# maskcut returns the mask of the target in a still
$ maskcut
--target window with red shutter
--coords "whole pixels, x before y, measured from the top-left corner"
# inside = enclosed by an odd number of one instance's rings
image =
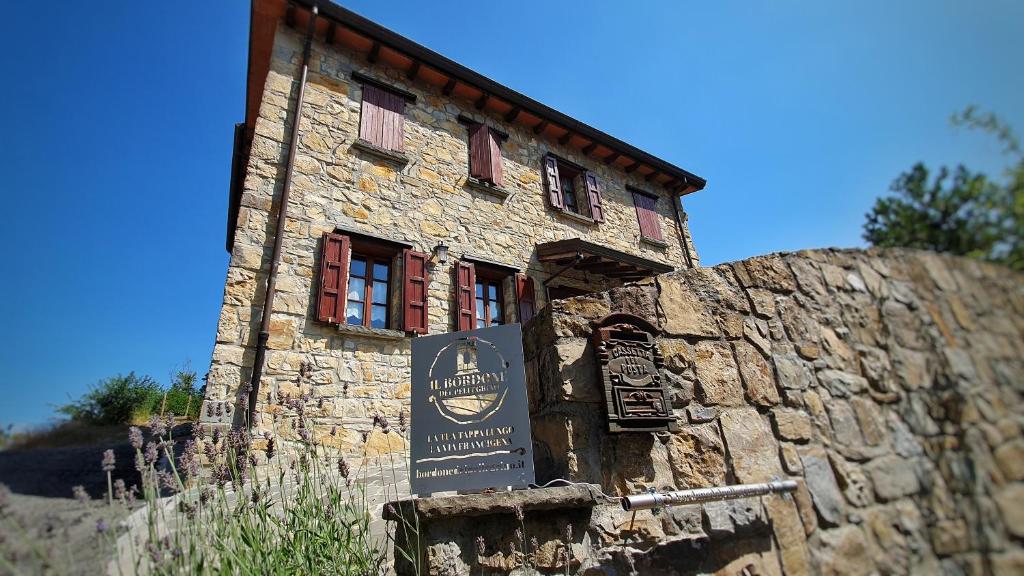
[[[502,186],[503,172],[500,141],[507,136],[481,123],[469,121],[467,117],[465,121],[468,125],[469,141],[470,176],[483,182],[498,186]]]
[[[599,182],[595,174],[587,170],[584,175],[591,215],[591,218],[597,222],[604,222],[604,213]]]
[[[404,267],[404,287],[403,291],[404,313],[404,331],[422,334],[427,333],[428,325],[428,310],[427,306],[428,292],[428,279],[427,262],[430,257],[426,254],[407,249],[403,251]]]
[[[535,289],[533,278],[525,274],[516,274],[516,290],[519,318],[519,322],[525,325],[535,315],[536,309]]]
[[[404,152],[404,115],[405,97],[371,84],[363,84],[363,90],[359,137],[370,144],[386,150]]]
[[[657,198],[653,196],[635,191],[632,191],[635,206],[642,237],[660,242],[664,241],[658,216],[655,207]]]
[[[475,328],[476,308],[475,291],[476,277],[474,263],[460,261],[455,265],[456,283],[457,315],[457,327],[459,331],[469,330]]]
[[[345,317],[345,309],[346,303],[345,292],[348,278],[350,250],[350,239],[344,235],[324,232],[321,249],[320,286],[317,307],[317,318],[321,321],[335,323],[341,323]]]
[[[560,209],[564,209],[565,205],[563,200],[558,162],[554,156],[548,155],[544,157],[544,174],[545,186],[550,204],[553,208]]]

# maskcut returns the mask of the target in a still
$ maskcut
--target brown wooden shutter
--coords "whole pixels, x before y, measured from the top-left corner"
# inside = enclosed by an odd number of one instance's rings
[[[597,222],[604,222],[605,220],[599,182],[595,174],[589,171],[585,172],[585,180],[591,213],[591,217]]]
[[[503,182],[503,171],[501,150],[499,137],[493,128],[487,130],[487,142],[489,150],[489,157],[491,177],[491,182],[496,186],[501,186]]]
[[[427,262],[429,258],[427,254],[405,249],[403,253],[403,329],[408,332],[423,334],[427,333],[428,321],[427,301],[428,297],[428,279]]]
[[[349,269],[350,241],[347,236],[331,233],[324,233],[321,249],[321,262],[320,285],[317,308],[317,317],[319,321],[338,323],[343,321],[346,302],[345,295]]]
[[[475,328],[476,310],[475,287],[475,267],[473,263],[458,261],[456,267],[457,325],[458,331],[469,330]]]
[[[369,84],[364,83],[359,138],[384,149],[400,152],[404,152],[404,111],[405,101],[403,97]]]
[[[483,181],[491,181],[492,175],[492,164],[490,160],[489,130],[486,125],[478,123],[473,123],[469,127],[470,167],[470,175],[473,177]]]
[[[383,98],[387,95],[384,91],[372,85],[362,85],[362,102],[359,138],[375,145],[383,147]]]
[[[519,322],[525,325],[534,316],[536,308],[535,299],[535,291],[533,278],[525,274],[516,274],[515,280],[519,317]]]
[[[659,218],[655,209],[657,198],[644,194],[633,192],[633,197],[636,208],[637,216],[642,236],[654,240],[663,241]]]
[[[551,206],[558,209],[564,209],[564,204],[561,192],[557,160],[552,156],[549,155],[544,157],[544,166],[545,186]]]

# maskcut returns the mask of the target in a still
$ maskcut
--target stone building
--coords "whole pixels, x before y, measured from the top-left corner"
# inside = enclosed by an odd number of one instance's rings
[[[236,127],[226,245],[231,255],[202,418],[208,424],[243,426],[249,406],[256,431],[295,417],[294,400],[300,398],[317,425],[313,431],[278,427],[285,434],[308,433],[346,450],[372,428],[374,414],[395,418],[409,399],[409,339],[422,335],[528,320],[552,300],[610,289],[657,274],[699,265],[679,198],[705,187],[701,178],[518,93],[332,3],[307,1],[253,0],[245,120]]]

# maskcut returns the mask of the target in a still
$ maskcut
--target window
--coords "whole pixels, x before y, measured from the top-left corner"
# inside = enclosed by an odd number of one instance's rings
[[[370,257],[352,254],[350,266],[345,317],[345,324],[360,325],[371,328],[388,328],[390,316],[389,312],[391,263]]]
[[[502,283],[494,280],[478,279],[475,284],[476,303],[476,328],[482,328],[494,325],[504,324],[504,312]]]
[[[428,321],[427,308],[427,254],[414,251],[394,242],[355,234],[324,233],[321,251],[320,285],[317,306],[317,319],[324,322],[376,329],[401,329],[408,332],[426,333]],[[396,277],[401,270],[401,281]]]
[[[382,149],[397,152],[404,152],[404,116],[405,96],[368,83],[364,83],[363,88],[359,138],[367,143]]]
[[[553,208],[568,213],[587,216],[595,222],[604,222],[604,212],[600,184],[595,174],[569,162],[549,154],[544,159],[544,167],[545,185],[549,202]],[[589,212],[585,213],[582,208],[586,208]]]
[[[508,136],[484,124],[468,121],[469,137],[469,152],[470,176],[482,182],[501,187],[503,180],[503,173],[501,151],[501,141]]]
[[[632,191],[633,198],[642,238],[659,242],[664,242],[658,215],[655,209],[657,197],[637,191]]]
[[[534,284],[532,278],[524,274],[516,273],[515,269],[496,264],[479,263],[463,259],[455,265],[456,285],[456,326],[459,331],[501,325],[517,319],[509,312],[508,307],[512,307],[513,313],[518,309],[518,322],[524,323],[530,320],[535,312]],[[506,300],[512,295],[516,298]]]

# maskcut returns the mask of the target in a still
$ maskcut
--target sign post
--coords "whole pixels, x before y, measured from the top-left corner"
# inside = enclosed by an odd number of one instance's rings
[[[534,482],[532,447],[520,324],[512,324],[412,339],[411,476],[411,492],[422,495],[435,492],[512,487],[526,488]]]

